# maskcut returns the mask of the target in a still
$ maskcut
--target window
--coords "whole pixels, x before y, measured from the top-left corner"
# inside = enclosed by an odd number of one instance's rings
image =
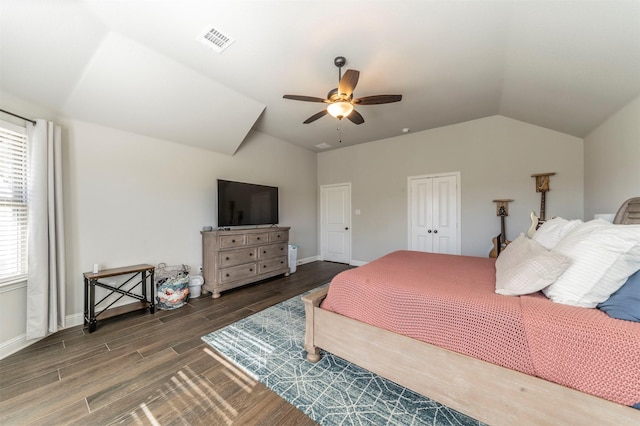
[[[0,120],[0,284],[26,279],[27,269],[27,218],[28,214],[27,181],[27,137],[25,128]]]

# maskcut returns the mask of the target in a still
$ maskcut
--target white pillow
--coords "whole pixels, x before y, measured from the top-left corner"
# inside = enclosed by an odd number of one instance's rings
[[[569,266],[571,262],[570,258],[561,254],[548,251],[537,242],[526,237],[522,232],[518,238],[511,243],[501,252],[496,261],[496,293],[504,295],[517,296],[536,292],[546,287],[557,279]]]
[[[556,281],[543,291],[552,301],[569,305],[593,308],[598,304],[608,299],[611,294],[618,290],[631,275],[640,268],[640,225],[614,225],[598,218],[580,225],[568,233],[556,246],[551,252],[563,254],[572,259],[572,264]]]
[[[535,240],[548,250],[552,250],[564,236],[573,229],[583,223],[582,220],[567,220],[560,217],[557,217],[544,222],[534,234],[532,238]]]

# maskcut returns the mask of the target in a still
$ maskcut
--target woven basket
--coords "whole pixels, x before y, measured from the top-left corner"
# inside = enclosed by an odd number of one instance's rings
[[[185,305],[189,299],[189,266],[183,265],[168,266],[164,263],[160,263],[156,269],[155,274],[156,295],[157,307],[163,310],[177,309]]]

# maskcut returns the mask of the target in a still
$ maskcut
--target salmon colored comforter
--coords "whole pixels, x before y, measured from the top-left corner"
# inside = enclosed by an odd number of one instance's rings
[[[640,403],[640,323],[614,319],[596,309],[574,307],[551,302],[541,293],[517,297],[495,294],[495,259],[405,251],[397,251],[363,266],[340,273],[332,281],[326,298],[320,307],[348,317],[438,346],[547,380],[625,405]]]

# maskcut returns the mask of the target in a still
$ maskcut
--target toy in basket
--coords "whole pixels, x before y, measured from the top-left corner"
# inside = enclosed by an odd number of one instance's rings
[[[164,263],[160,263],[155,271],[155,277],[157,308],[164,310],[169,310],[179,308],[186,304],[189,299],[189,266],[185,265],[168,266]]]

